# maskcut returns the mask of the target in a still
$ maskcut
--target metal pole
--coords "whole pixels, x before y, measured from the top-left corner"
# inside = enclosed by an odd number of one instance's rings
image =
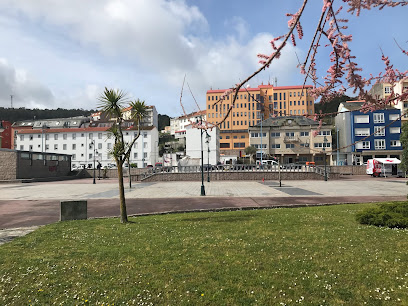
[[[262,164],[263,160],[263,156],[262,141],[262,124],[263,118],[262,109],[261,111],[261,127],[260,131],[261,135],[261,170],[263,167],[263,162]]]
[[[128,163],[129,179],[129,188],[130,188],[132,187],[131,182],[131,168],[130,161],[130,157],[131,151],[129,154]]]
[[[204,178],[203,158],[203,141],[202,137],[203,135],[203,131],[201,127],[200,131],[201,135],[201,174],[202,178],[201,179],[202,183],[201,188],[201,196],[205,196]],[[201,120],[201,124],[202,126],[202,122]]]
[[[279,178],[279,187],[282,187],[281,180],[281,176],[280,161],[280,157],[278,160],[278,164]]]
[[[339,166],[339,130],[337,126],[337,138],[336,136],[337,140],[337,156],[336,165]]]
[[[326,164],[326,157],[325,148],[323,148],[324,156],[324,180],[327,181],[327,177]]]
[[[42,126],[42,134],[41,138],[42,142],[42,153],[44,153],[44,138],[43,140],[44,134],[44,129]]]
[[[209,157],[210,153],[209,144],[209,138],[207,138],[208,150],[208,157],[207,155],[208,159],[207,172],[207,182],[210,182],[209,167],[210,163],[209,165]]]
[[[95,143],[96,142],[92,141],[94,155],[93,156],[93,184],[96,184],[95,175],[96,177],[95,166],[95,154],[96,150],[95,147]]]

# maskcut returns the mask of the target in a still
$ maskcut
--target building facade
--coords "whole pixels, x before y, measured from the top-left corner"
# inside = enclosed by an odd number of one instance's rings
[[[367,113],[363,113],[359,111],[364,102],[362,101],[348,101],[339,105],[339,114],[335,117],[336,129],[336,133],[338,130],[338,135],[340,151],[340,155],[339,159],[349,165],[354,164],[360,165],[367,162],[367,160],[375,157],[380,158],[394,157],[400,159],[402,154],[402,147],[400,142],[401,124],[401,120],[396,120],[401,116],[401,112],[398,108],[389,107],[385,109]]]
[[[9,121],[5,121],[3,120],[1,121],[0,122],[0,148],[11,149],[12,147],[12,135],[13,135],[11,127],[11,123]]]
[[[207,121],[212,124],[219,125],[220,131],[220,149],[223,154],[230,154],[241,155],[244,150],[249,144],[248,128],[257,125],[264,119],[277,116],[314,115],[314,99],[306,93],[313,86],[285,86],[275,87],[271,85],[260,85],[255,88],[240,89],[236,102],[230,112],[229,116],[224,120],[233,99],[234,93],[229,94],[221,103],[220,98],[227,89],[215,90],[207,90],[206,97]]]
[[[194,128],[190,125],[186,127],[186,156],[192,159],[201,159],[201,150],[203,150],[203,158],[204,156],[203,164],[217,165],[220,160],[219,135],[219,130],[220,129],[216,128],[205,130],[201,134],[201,129]],[[201,144],[203,145],[201,148]]]
[[[113,165],[115,163],[109,153],[114,144],[114,138],[109,129],[112,125],[112,121],[93,121],[69,118],[67,119],[56,119],[43,121],[21,122],[14,126],[14,148],[22,151],[66,154],[71,155],[71,159],[73,168],[92,168],[94,160],[101,162],[102,167]],[[130,162],[140,168],[155,164],[158,160],[158,131],[156,127],[152,126],[142,128],[140,136],[134,145],[131,152]],[[124,141],[129,144],[137,134],[137,130],[133,126],[133,122],[123,122]],[[72,124],[63,124],[72,120]],[[19,125],[25,127],[19,129]]]
[[[206,121],[206,110],[202,110],[204,111],[195,112],[185,115],[179,117],[173,118],[170,119],[170,134],[175,136],[175,138],[185,138],[186,136],[186,127],[198,121]]]
[[[332,126],[328,125],[322,125],[320,129],[318,122],[303,116],[286,116],[266,119],[262,123],[262,128],[260,123],[255,126],[249,128],[249,144],[258,149],[258,153],[263,153],[264,159],[273,158],[277,158],[280,162],[285,164],[292,163],[300,163],[313,162],[318,165],[324,164],[324,158],[326,155],[326,163],[330,164],[332,148],[332,133],[331,135]]]
[[[379,98],[380,99],[384,99],[390,96],[392,92],[392,85],[389,83],[377,83],[372,86],[372,87],[369,92],[371,94]],[[401,111],[401,114],[404,114],[402,118],[403,121],[408,121],[408,99],[404,99],[406,100],[400,101],[396,104],[394,106]],[[408,79],[404,79],[395,84],[394,91],[394,93],[400,95],[403,93],[408,91]]]

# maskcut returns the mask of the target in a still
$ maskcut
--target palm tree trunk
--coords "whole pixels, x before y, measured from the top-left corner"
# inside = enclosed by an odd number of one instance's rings
[[[119,187],[120,201],[120,222],[122,223],[126,223],[128,222],[127,215],[126,207],[124,190],[123,171],[123,165],[121,162],[117,162],[118,176]]]

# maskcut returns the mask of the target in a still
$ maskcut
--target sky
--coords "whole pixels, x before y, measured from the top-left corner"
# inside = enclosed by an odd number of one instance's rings
[[[303,2],[299,0],[282,1],[274,0],[104,0],[0,0],[0,107],[10,107],[13,94],[13,107],[40,108],[71,108],[94,109],[98,108],[98,98],[105,87],[120,89],[128,94],[129,99],[142,99],[149,105],[155,105],[159,113],[177,117],[183,113],[180,103],[180,93],[184,76],[200,108],[205,109],[205,95],[207,90],[230,88],[260,67],[257,53],[273,53],[269,43],[272,38],[286,33],[288,29],[286,13],[296,13]],[[408,12],[408,6],[399,8],[374,9],[362,12],[358,18],[345,12],[340,15],[349,19],[347,34],[353,34],[353,41],[349,44],[365,76],[376,75],[384,69],[381,52],[390,57],[392,64],[401,71],[407,71],[407,58],[396,46],[394,39],[403,47],[408,49],[408,44],[404,20]],[[295,46],[287,44],[280,59],[248,83],[252,87],[277,79],[278,86],[303,85],[303,77],[296,66],[305,56],[321,12],[322,0],[309,1],[302,21],[305,37]],[[323,48],[317,53],[319,77],[323,77],[330,64],[328,48]],[[182,99],[186,113],[199,110],[186,85]]]

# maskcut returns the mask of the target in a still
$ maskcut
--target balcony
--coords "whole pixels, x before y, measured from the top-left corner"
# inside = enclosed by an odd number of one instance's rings
[[[284,142],[287,143],[292,143],[299,142],[300,140],[298,136],[285,136],[284,138]]]

